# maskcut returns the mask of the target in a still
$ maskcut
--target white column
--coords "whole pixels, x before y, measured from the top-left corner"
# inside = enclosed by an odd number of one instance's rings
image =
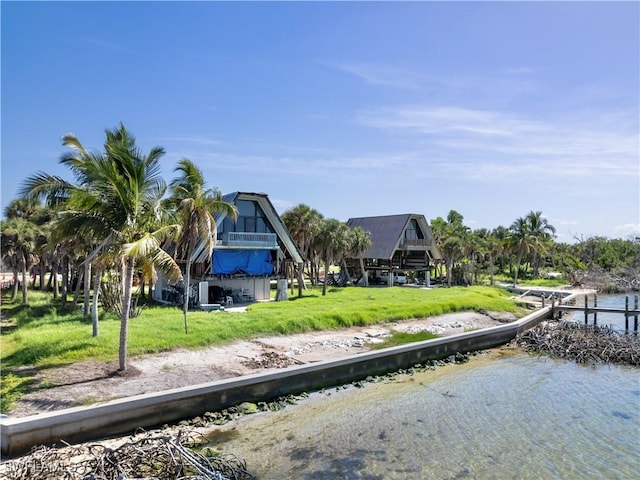
[[[208,298],[208,289],[209,285],[207,281],[202,281],[204,282],[199,282],[199,302],[201,305],[209,303]]]

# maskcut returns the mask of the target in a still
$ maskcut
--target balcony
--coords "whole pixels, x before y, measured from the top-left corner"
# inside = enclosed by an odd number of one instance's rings
[[[425,250],[431,247],[431,242],[426,239],[402,239],[399,245],[399,249],[406,250]]]
[[[231,232],[226,232],[222,234],[222,238],[218,242],[218,246],[240,248],[256,248],[277,249],[277,235],[272,233]]]

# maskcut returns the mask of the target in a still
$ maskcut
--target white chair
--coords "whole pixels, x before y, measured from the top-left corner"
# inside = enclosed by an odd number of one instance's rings
[[[253,301],[253,296],[250,294],[249,289],[245,288],[242,288],[241,291],[241,295],[244,303],[245,302],[249,302]]]
[[[228,295],[226,297],[226,306],[233,306],[233,297]]]

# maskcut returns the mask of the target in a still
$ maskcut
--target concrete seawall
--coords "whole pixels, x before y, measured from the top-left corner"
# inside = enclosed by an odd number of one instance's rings
[[[475,331],[381,350],[368,352],[337,360],[292,367],[275,372],[251,375],[148,394],[144,394],[86,407],[78,407],[21,418],[5,418],[0,421],[1,452],[4,457],[13,457],[26,453],[32,446],[59,444],[61,440],[72,443],[131,433],[137,428],[148,428],[196,416],[208,411],[216,411],[248,401],[253,402],[269,400],[284,395],[316,390],[390,372],[430,360],[439,360],[458,353],[464,353],[496,347],[508,343],[519,333],[534,326],[551,315],[551,307],[545,307],[515,322]]]

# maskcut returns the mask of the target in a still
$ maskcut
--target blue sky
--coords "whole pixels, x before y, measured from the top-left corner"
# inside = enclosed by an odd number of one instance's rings
[[[121,122],[134,133],[142,149],[164,146],[163,173],[168,182],[179,159],[187,156],[202,169],[209,183],[223,191],[267,192],[280,212],[304,202],[327,216],[345,220],[351,217],[421,212],[429,220],[456,209],[471,229],[505,226],[532,210],[541,211],[557,229],[559,242],[595,235],[624,238],[640,233],[640,2],[375,2],[1,2],[2,39],[1,110],[2,210],[15,195],[22,180],[40,170],[72,178],[58,162],[62,153],[61,136],[72,131],[91,150],[101,149],[105,130]]]

